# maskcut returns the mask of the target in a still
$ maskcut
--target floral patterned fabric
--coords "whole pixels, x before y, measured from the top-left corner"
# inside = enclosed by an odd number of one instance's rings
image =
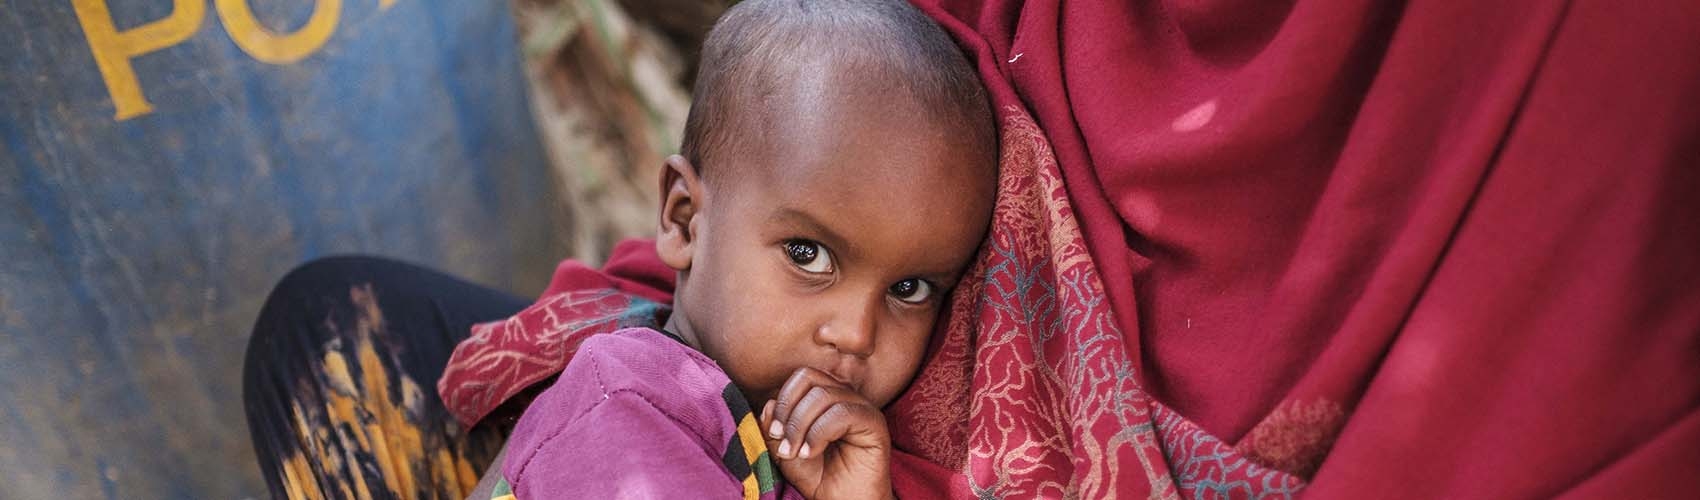
[[[1700,10],[1690,3],[1495,2],[1419,4],[1308,0],[1292,2],[1087,2],[924,0],[916,2],[957,38],[979,68],[994,102],[1001,132],[1000,183],[992,230],[935,333],[927,360],[910,389],[886,410],[898,449],[893,480],[901,497],[1014,498],[1365,498],[1691,498],[1690,479],[1700,471],[1700,314],[1700,242],[1691,214],[1700,212],[1699,141],[1700,53]],[[575,342],[611,329],[625,313],[606,289],[664,304],[671,274],[638,242],[601,273],[577,267],[534,307],[505,322],[479,327],[457,352],[440,387],[447,405],[466,423],[564,366]]]

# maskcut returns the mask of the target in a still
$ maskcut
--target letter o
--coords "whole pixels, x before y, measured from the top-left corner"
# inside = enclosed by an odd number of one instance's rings
[[[271,31],[259,23],[252,11],[247,0],[215,0],[215,7],[225,29],[239,48],[255,59],[270,64],[288,64],[301,60],[323,46],[336,28],[340,16],[341,0],[316,0],[314,10],[304,26],[292,33],[282,34]]]

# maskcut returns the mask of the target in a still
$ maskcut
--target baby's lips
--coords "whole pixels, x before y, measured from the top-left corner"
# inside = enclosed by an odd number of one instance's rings
[[[843,373],[845,369],[841,368],[839,369],[820,369],[820,371],[828,374],[834,381],[843,386],[848,387],[860,394],[862,387],[862,377],[856,376],[850,376]]]

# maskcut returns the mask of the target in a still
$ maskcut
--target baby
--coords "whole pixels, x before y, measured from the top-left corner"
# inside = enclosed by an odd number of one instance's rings
[[[587,339],[556,382],[525,410],[503,454],[495,494],[530,499],[631,497],[890,498],[891,441],[881,409],[903,391],[917,371],[948,291],[957,283],[988,229],[996,185],[996,145],[991,110],[975,71],[942,29],[902,0],[746,0],[727,11],[707,37],[681,151],[663,165],[657,251],[678,276],[671,316],[662,330],[628,329]]]

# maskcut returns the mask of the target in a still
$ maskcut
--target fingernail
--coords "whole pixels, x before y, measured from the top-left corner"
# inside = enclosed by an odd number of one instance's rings
[[[776,420],[771,423],[769,429],[768,428],[769,437],[777,439],[781,437],[783,433],[783,426]]]
[[[777,454],[782,457],[787,457],[790,453],[790,444],[788,440],[781,440],[778,446]]]
[[[764,405],[763,410],[761,414],[761,419],[765,420],[770,418],[772,413],[773,408],[776,402],[772,400],[768,400]]]
[[[798,457],[802,459],[807,459],[810,455],[810,447],[808,443],[804,442],[801,446],[799,450]]]

